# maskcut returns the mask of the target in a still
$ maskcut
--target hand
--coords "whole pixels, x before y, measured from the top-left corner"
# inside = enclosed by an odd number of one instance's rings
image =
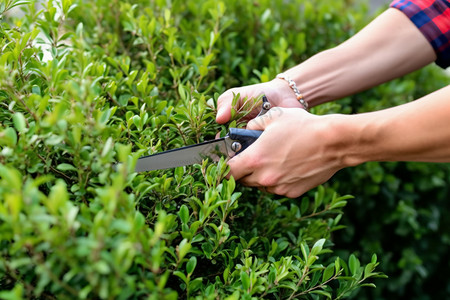
[[[239,109],[244,104],[242,100],[246,97],[249,99],[256,98],[261,95],[265,94],[273,108],[274,107],[297,107],[301,108],[302,106],[296,98],[294,93],[286,82],[281,79],[275,79],[269,82],[252,85],[230,89],[223,93],[218,99],[218,112],[215,120],[220,124],[226,123],[230,120],[232,103],[234,95],[240,94],[240,98],[235,109]],[[249,114],[249,119],[254,118],[259,113],[260,109],[258,107],[255,111]]]
[[[268,113],[249,122],[246,129],[255,130],[265,130],[259,139],[244,151],[230,160],[229,165],[231,170],[228,176],[232,176],[246,186],[264,187],[268,192],[294,198],[323,183],[333,176],[336,172],[344,167],[342,151],[338,151],[343,144],[341,135],[334,134],[336,126],[332,122],[338,115],[316,116],[298,108],[272,108]]]

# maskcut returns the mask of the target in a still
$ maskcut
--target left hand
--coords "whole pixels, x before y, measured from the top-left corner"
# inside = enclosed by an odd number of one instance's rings
[[[237,101],[235,109],[240,109],[243,105],[243,99],[247,97],[249,100],[254,99],[261,95],[265,95],[273,107],[302,107],[289,86],[284,80],[276,78],[268,82],[255,84],[247,86],[232,88],[223,93],[218,99],[218,104],[217,102],[218,110],[216,120],[220,125],[230,121],[232,104],[234,96],[239,94],[241,98]],[[249,113],[244,119],[252,119],[258,114],[260,109],[256,107],[255,111]]]
[[[244,151],[230,160],[228,164],[231,170],[228,176],[232,176],[245,185],[263,188],[268,192],[293,198],[297,197],[330,179],[336,172],[344,167],[342,151],[337,151],[342,142],[331,124],[334,115],[320,116],[313,115],[300,108],[285,108],[275,107],[263,116],[251,120],[247,125],[247,129],[256,130],[264,130],[263,135]]]

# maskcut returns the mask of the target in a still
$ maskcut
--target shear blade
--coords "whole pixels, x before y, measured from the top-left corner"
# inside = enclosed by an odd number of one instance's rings
[[[182,166],[190,165],[202,162],[203,159],[208,158],[216,160],[223,155],[227,155],[227,146],[225,138],[215,140],[171,150],[139,158],[134,171],[139,172],[166,169]]]

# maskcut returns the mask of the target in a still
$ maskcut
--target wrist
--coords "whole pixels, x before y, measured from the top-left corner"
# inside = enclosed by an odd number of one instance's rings
[[[294,94],[298,102],[302,105],[304,109],[308,111],[308,104],[304,98],[304,97],[302,93],[297,86],[296,82],[288,75],[285,73],[281,73],[276,76],[276,79],[279,79],[285,81],[288,85]]]
[[[375,143],[377,139],[376,137],[379,132],[379,127],[376,122],[371,122],[366,119],[364,114],[358,115],[346,115],[334,114],[332,115],[326,115],[330,119],[326,126],[329,128],[328,137],[329,144],[328,148],[334,152],[337,161],[342,168],[355,166],[375,159],[379,156],[377,152],[379,148]]]
[[[270,83],[273,89],[276,90],[279,97],[279,98],[284,99],[291,98],[295,98],[295,96],[292,90],[289,86],[286,81],[280,79],[275,77],[275,78],[270,81]]]

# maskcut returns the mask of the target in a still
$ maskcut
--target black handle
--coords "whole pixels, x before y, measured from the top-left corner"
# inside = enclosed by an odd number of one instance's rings
[[[255,130],[251,130],[235,128],[230,128],[229,131],[228,136],[233,140],[239,142],[240,146],[239,148],[233,149],[236,153],[237,154],[244,150],[259,138],[259,137],[263,132],[264,131]]]

